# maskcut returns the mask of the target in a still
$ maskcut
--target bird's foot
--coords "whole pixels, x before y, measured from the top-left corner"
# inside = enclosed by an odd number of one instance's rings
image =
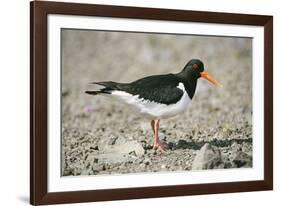
[[[158,150],[162,152],[165,152],[168,148],[168,144],[165,144],[167,143],[160,141],[156,141],[158,142],[154,142],[153,147],[154,150]]]

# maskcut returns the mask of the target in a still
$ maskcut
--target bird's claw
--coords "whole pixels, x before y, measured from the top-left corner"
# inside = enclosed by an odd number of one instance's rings
[[[168,144],[164,143],[165,142],[157,141],[159,142],[155,142],[153,145],[153,149],[156,150],[158,150],[162,152],[166,152],[166,151],[168,148]]]

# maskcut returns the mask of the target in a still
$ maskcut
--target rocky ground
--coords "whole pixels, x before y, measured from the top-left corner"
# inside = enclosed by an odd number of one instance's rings
[[[252,84],[251,39],[235,38],[156,35],[127,33],[63,30],[62,37],[62,175],[87,175],[147,172],[233,168],[252,167]],[[105,97],[97,96],[93,97],[85,94],[89,82],[107,80],[123,82],[129,82],[148,75],[179,72],[191,58],[200,58],[205,64],[205,69],[224,85],[220,90],[200,78],[196,93],[188,110],[185,114],[169,119],[160,121],[160,138],[169,145],[169,149],[163,154],[152,150],[153,137],[149,122],[133,113],[129,108],[117,102],[113,102]]]

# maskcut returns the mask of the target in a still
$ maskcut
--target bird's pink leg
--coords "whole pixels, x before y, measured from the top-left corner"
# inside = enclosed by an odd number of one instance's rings
[[[153,149],[158,150],[158,148],[161,152],[165,152],[168,146],[166,143],[160,141],[159,139],[159,135],[158,133],[160,120],[152,120],[151,122],[151,126],[153,122],[154,124],[153,130],[154,132],[154,140]]]
[[[155,120],[151,120],[151,127],[153,131],[153,135],[155,135],[155,127],[154,129],[155,125],[154,127],[155,123]]]

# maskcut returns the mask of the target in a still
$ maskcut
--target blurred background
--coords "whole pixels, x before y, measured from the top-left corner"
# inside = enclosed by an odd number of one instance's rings
[[[252,151],[252,38],[238,38],[158,34],[78,30],[62,29],[62,36],[62,175],[84,175],[122,173],[192,170],[196,155],[202,146],[207,142],[221,155],[222,162],[228,162],[223,158],[229,159],[229,165],[225,164],[218,168],[226,168],[241,167],[233,161],[241,151],[251,159]],[[149,75],[179,72],[191,58],[197,58],[202,60],[208,72],[223,84],[223,88],[216,88],[203,79],[199,79],[196,92],[188,111],[183,115],[161,121],[160,138],[170,145],[170,149],[164,154],[156,154],[151,148],[153,137],[148,121],[139,117],[124,105],[101,96],[89,96],[83,92],[89,88],[89,82],[104,81],[130,82]],[[121,145],[134,148],[125,153],[119,152],[124,150]],[[250,163],[243,166],[251,166]],[[129,142],[133,144],[124,144]]]

